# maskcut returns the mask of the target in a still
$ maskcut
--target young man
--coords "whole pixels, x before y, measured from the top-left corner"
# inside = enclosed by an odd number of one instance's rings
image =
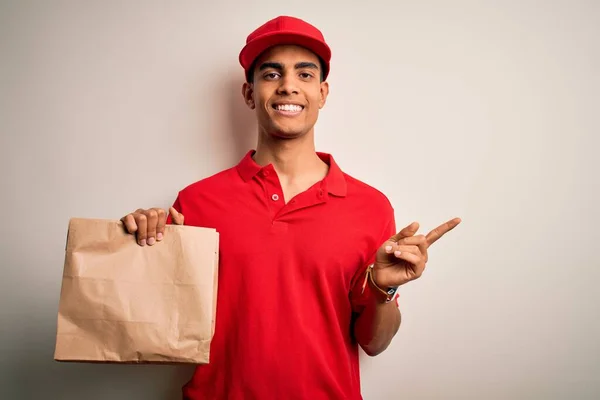
[[[198,366],[193,377],[183,390],[185,399],[361,399],[358,356],[358,344],[370,355],[380,354],[388,345],[400,326],[400,316],[395,295],[397,287],[419,277],[425,268],[428,246],[459,223],[460,219],[453,219],[425,236],[416,234],[418,224],[414,223],[396,233],[393,207],[382,193],[342,172],[331,155],[315,152],[314,126],[327,98],[330,50],[318,28],[296,18],[280,17],[266,23],[250,34],[239,58],[246,74],[242,92],[245,103],[256,112],[259,136],[256,150],[249,151],[236,166],[188,186],[179,193],[168,217],[162,209],[138,210],[122,218],[128,232],[136,234],[139,245],[161,245],[165,223],[184,224],[216,228],[220,235],[219,286],[215,335],[211,347],[211,364]]]

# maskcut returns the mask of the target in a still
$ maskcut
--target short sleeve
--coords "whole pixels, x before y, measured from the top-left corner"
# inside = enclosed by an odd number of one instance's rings
[[[396,226],[393,212],[386,226],[378,238],[374,247],[370,252],[370,256],[367,260],[367,263],[358,270],[352,281],[352,285],[350,295],[350,300],[353,313],[361,313],[366,305],[370,302],[375,294],[373,293],[370,285],[366,281],[367,268],[375,262],[376,254],[380,246],[387,240],[396,233]]]

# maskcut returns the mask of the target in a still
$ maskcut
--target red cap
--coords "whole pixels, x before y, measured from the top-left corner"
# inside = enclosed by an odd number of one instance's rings
[[[323,62],[323,78],[326,79],[330,68],[331,51],[329,47],[326,43],[322,34],[316,27],[298,18],[286,16],[280,16],[267,22],[258,28],[247,37],[246,44],[240,53],[239,60],[247,75],[253,63],[259,55],[272,46],[285,44],[302,46],[319,56]]]

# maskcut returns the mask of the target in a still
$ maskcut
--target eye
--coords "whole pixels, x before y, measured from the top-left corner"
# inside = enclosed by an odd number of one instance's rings
[[[270,73],[266,73],[263,77],[267,80],[274,80],[281,76],[280,75],[280,74],[276,72],[268,72]]]
[[[314,76],[310,73],[306,72],[301,72],[299,75],[301,79],[307,80],[313,77]]]

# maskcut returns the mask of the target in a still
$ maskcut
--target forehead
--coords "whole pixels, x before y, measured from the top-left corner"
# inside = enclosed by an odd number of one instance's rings
[[[295,45],[277,45],[268,49],[259,56],[256,61],[256,65],[259,66],[265,62],[278,62],[284,64],[293,64],[297,62],[312,62],[319,66],[319,60],[315,53],[303,47]]]

